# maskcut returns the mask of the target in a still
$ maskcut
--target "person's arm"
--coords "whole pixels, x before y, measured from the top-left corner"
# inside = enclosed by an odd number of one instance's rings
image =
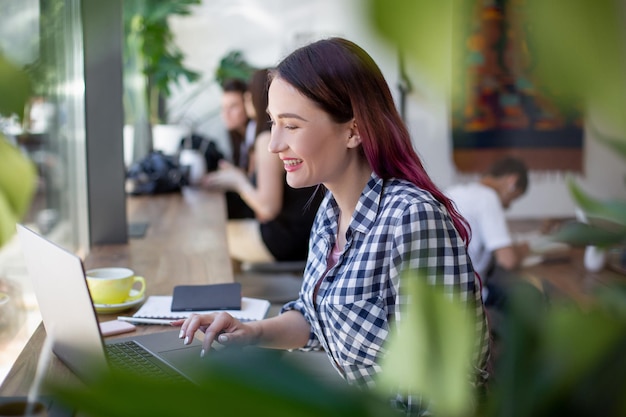
[[[254,210],[256,218],[261,222],[265,222],[274,219],[280,212],[282,208],[282,201],[284,189],[284,177],[285,173],[283,164],[278,156],[268,151],[268,147],[270,139],[270,133],[267,131],[261,133],[255,141],[254,154],[256,170],[256,188],[249,182],[237,190],[244,201]]]
[[[518,267],[529,252],[528,246],[524,243],[518,244],[513,241],[508,226],[504,210],[501,202],[495,193],[482,196],[480,212],[480,216],[476,220],[478,222],[471,225],[472,229],[477,233],[481,233],[486,249],[490,251],[497,265],[506,270],[512,270]]]
[[[242,345],[255,345],[268,348],[283,349],[293,349],[305,346],[310,336],[310,326],[301,313],[295,310],[291,310],[272,318],[258,321],[243,323],[226,313],[202,314],[192,314],[188,319],[171,322],[175,326],[181,326],[180,338],[187,344],[191,343],[197,330],[205,332],[202,354],[209,351],[211,345],[216,339],[220,344],[227,345],[235,344]]]
[[[284,187],[284,168],[282,162],[278,157],[267,150],[270,138],[269,132],[264,132],[256,139],[254,152],[257,177],[256,188],[242,170],[225,161],[220,161],[220,169],[207,175],[203,180],[203,185],[209,188],[218,188],[236,191],[244,201],[254,212],[257,219],[262,223],[273,219],[281,212]]]
[[[519,244],[515,244],[494,250],[494,256],[497,264],[503,268],[507,270],[512,270],[519,267],[524,258],[529,254],[529,246],[525,243],[521,243]]]

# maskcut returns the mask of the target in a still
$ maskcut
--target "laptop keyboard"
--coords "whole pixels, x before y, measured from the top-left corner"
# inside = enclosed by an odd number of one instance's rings
[[[165,379],[171,381],[188,381],[182,375],[174,371],[168,372],[164,369],[156,365],[153,361],[154,356],[134,341],[128,341],[121,343],[109,344],[105,345],[109,362],[113,369],[125,371],[130,371],[147,377]]]

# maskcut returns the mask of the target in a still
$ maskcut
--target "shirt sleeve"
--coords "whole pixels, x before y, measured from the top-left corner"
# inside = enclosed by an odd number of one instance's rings
[[[478,225],[486,249],[491,252],[498,249],[512,245],[512,239],[509,232],[504,211],[500,201],[494,192],[484,196],[482,203],[482,209],[479,216],[480,221]]]
[[[282,307],[279,314],[283,314],[285,312],[293,310],[299,311],[310,324],[310,318],[306,315],[306,310],[303,303],[300,298],[297,300],[289,302]],[[317,336],[311,330],[307,343],[299,349],[303,351],[308,351],[315,350],[321,348],[321,344],[317,338]]]
[[[411,204],[398,219],[394,232],[394,244],[392,278],[398,289],[400,272],[405,269],[424,271],[429,284],[442,287],[444,293],[459,299],[463,302],[474,304],[476,288],[475,274],[464,243],[460,237],[447,213],[435,204],[423,203]],[[406,300],[400,299],[399,305],[406,304]]]

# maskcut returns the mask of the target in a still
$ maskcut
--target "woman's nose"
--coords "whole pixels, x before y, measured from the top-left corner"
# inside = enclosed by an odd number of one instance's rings
[[[280,136],[276,131],[272,130],[270,134],[270,140],[268,146],[268,151],[271,153],[278,153],[284,150],[286,146],[285,145],[283,141],[281,140]]]

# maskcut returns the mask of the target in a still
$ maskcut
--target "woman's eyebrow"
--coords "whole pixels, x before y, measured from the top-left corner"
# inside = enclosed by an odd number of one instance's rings
[[[293,113],[281,113],[276,116],[276,119],[287,119],[291,118],[301,120],[307,122],[308,122],[308,120],[297,114]],[[271,115],[268,110],[268,114],[271,118]]]

